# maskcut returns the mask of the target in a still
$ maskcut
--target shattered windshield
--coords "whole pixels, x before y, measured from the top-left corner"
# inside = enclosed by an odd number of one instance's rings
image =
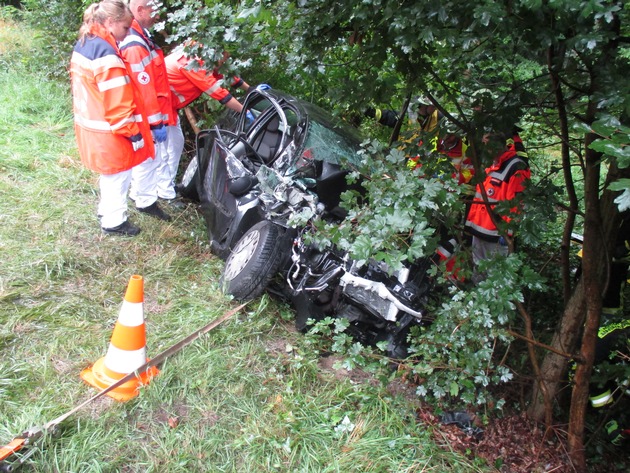
[[[311,122],[308,135],[304,145],[306,150],[310,150],[313,159],[326,161],[335,164],[340,164],[343,162],[349,162],[353,164],[358,164],[357,147],[355,143],[346,139],[341,135],[317,122]]]
[[[308,110],[310,120],[308,134],[304,144],[305,152],[309,153],[313,159],[326,161],[335,164],[339,164],[346,161],[352,164],[359,164],[359,156],[356,154],[359,149],[360,139],[356,131],[340,123],[333,123],[322,113],[320,109],[309,103]]]

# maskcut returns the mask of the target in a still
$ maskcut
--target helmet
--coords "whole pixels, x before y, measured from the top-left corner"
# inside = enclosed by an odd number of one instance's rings
[[[419,96],[414,99],[415,104],[418,106],[424,105],[427,106],[433,105],[433,103],[425,96]]]
[[[444,120],[442,126],[443,130],[448,134],[457,135],[461,136],[463,134],[463,130],[457,126],[457,125],[449,120]]]

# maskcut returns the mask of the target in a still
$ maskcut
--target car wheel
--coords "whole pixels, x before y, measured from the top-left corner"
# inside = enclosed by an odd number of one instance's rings
[[[199,169],[197,156],[194,156],[188,165],[182,177],[181,182],[178,187],[178,191],[182,196],[192,200],[199,201],[199,196],[197,188],[198,176]]]
[[[267,220],[263,220],[252,227],[245,233],[232,250],[226,261],[221,280],[223,291],[234,296],[237,300],[250,300],[259,296],[266,288],[273,277],[278,272],[282,259],[282,237],[283,228]]]

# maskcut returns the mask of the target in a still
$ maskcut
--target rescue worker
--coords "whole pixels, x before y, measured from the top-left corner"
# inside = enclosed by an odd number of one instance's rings
[[[447,131],[443,137],[438,137],[437,151],[440,153],[449,157],[451,165],[455,168],[455,172],[451,176],[458,181],[459,185],[469,184],[474,175],[474,165],[472,161],[466,154],[468,147],[468,143],[465,138],[461,138],[455,130],[449,131],[447,125]],[[471,188],[472,194],[472,186],[467,186]]]
[[[589,388],[589,400],[594,410],[605,411],[613,417],[605,424],[606,436],[613,445],[619,445],[630,439],[630,421],[627,408],[629,402],[618,398],[630,396],[630,379],[625,376],[620,377],[610,374],[616,371],[615,366],[620,367],[626,363],[630,349],[630,319],[608,319],[603,315],[602,324],[598,332],[598,338],[595,351],[594,370]],[[608,412],[604,408],[613,406],[617,407],[612,412]],[[614,405],[618,402],[623,402],[618,406]]]
[[[121,55],[117,43],[127,36],[132,20],[131,12],[122,0],[109,0],[90,5],[85,12],[78,40],[72,53],[70,71],[73,100],[74,128],[81,160],[87,168],[100,174],[99,182],[100,196],[98,211],[102,231],[106,234],[126,236],[136,236],[141,230],[127,220],[127,196],[133,167],[138,165],[154,154],[154,148],[148,123],[143,109],[140,94],[130,79],[131,72]]]
[[[219,73],[218,68],[227,57],[227,53],[214,69],[210,71],[204,68],[204,62],[197,58],[197,68],[193,69],[190,64],[192,60],[184,51],[184,46],[179,46],[165,58],[167,76],[170,87],[172,108],[171,115],[175,121],[167,127],[167,142],[158,145],[162,159],[157,172],[157,189],[159,198],[175,201],[177,196],[175,188],[175,180],[180,160],[184,147],[184,137],[177,111],[185,107],[205,93],[223,105],[237,112],[241,112],[243,108],[241,103],[227,90],[223,86],[223,76]],[[234,77],[231,86],[240,88],[247,91],[250,85],[239,77]]]
[[[408,142],[418,140],[420,145],[426,138],[431,145],[431,150],[449,158],[451,164],[455,169],[451,176],[458,180],[458,184],[468,184],[474,175],[474,166],[470,158],[465,155],[468,147],[466,140],[461,137],[461,131],[456,129],[454,125],[447,121],[445,117],[427,97],[420,97],[415,99],[416,108],[411,108],[410,118],[412,122],[417,122],[420,126],[417,131]],[[407,165],[410,169],[414,169],[422,165],[419,155],[408,159]]]
[[[630,319],[624,314],[623,299],[623,289],[627,280],[630,258],[630,211],[624,211],[621,216],[621,221],[610,267],[607,288],[602,301],[602,311],[597,343],[595,348],[594,367],[589,393],[589,400],[595,411],[604,411],[613,417],[605,426],[606,436],[611,443],[619,446],[630,438],[630,425],[627,413],[627,399],[621,401],[620,396],[630,396],[630,380],[622,374],[621,367],[627,362],[630,351]],[[614,406],[616,413],[603,408]],[[624,405],[616,406],[618,400]]]
[[[427,133],[434,132],[439,126],[444,116],[430,100],[426,97],[418,97],[416,100],[415,116],[417,121],[420,125],[420,131]],[[412,117],[414,117],[413,112],[412,113]]]
[[[129,35],[121,42],[120,49],[125,60],[129,62],[132,71],[131,78],[141,92],[154,143],[158,144],[167,141],[167,126],[172,118],[171,96],[167,76],[163,52],[153,39],[149,30],[159,18],[154,0],[130,0],[129,7],[134,17]],[[171,217],[158,206],[157,172],[161,159],[159,146],[156,146],[154,155],[132,171],[132,179],[130,196],[135,202],[138,211],[164,221],[170,221]]]
[[[395,127],[399,119],[398,114],[393,110],[370,107],[365,110],[364,115],[370,118],[374,119],[380,124],[391,128]]]
[[[472,235],[472,243],[473,261],[475,268],[481,260],[488,259],[497,254],[502,255],[508,255],[507,243],[495,224],[495,219],[502,219],[508,223],[512,218],[508,215],[500,215],[495,212],[496,204],[503,201],[510,201],[525,189],[526,182],[530,180],[531,176],[527,153],[519,134],[515,131],[507,140],[504,135],[499,133],[484,136],[484,144],[489,147],[490,152],[496,155],[491,166],[485,169],[486,176],[483,182],[477,185],[475,195],[466,218],[465,227]],[[473,282],[477,283],[482,279],[482,275],[476,272],[473,276]],[[488,204],[483,199],[482,185],[487,196]],[[516,214],[518,209],[516,204],[509,213]]]

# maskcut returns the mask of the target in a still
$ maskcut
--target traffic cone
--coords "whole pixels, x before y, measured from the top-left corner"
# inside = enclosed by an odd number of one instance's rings
[[[89,384],[101,390],[105,389],[136,370],[147,362],[146,351],[146,338],[143,309],[143,277],[138,275],[132,275],[120,311],[118,320],[114,328],[109,347],[105,357],[101,358],[90,367],[81,372],[81,378]],[[107,393],[107,395],[119,401],[124,402],[134,398],[139,392],[140,387],[147,384],[158,372],[157,368],[152,367],[142,373],[138,373],[136,377]]]

